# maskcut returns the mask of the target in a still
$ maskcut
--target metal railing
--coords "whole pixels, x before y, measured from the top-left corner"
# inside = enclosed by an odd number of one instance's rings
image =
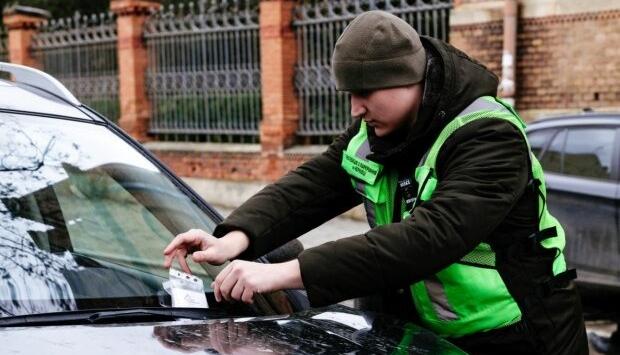
[[[422,35],[432,36],[447,41],[449,30],[449,11],[452,5],[452,0],[348,0],[330,1],[305,0],[296,7],[295,18],[293,25],[296,33],[298,46],[298,59],[295,78],[295,84],[300,102],[300,120],[297,133],[300,136],[318,136],[329,137],[342,133],[352,121],[349,112],[350,107],[348,94],[336,91],[330,73],[331,54],[337,39],[349,22],[359,14],[365,11],[378,9],[390,12],[404,19]]]
[[[254,143],[258,140],[261,109],[258,1],[209,1],[204,0],[194,3],[171,5],[153,14],[146,23],[144,35],[148,53],[147,90],[152,108],[149,132],[165,140],[249,141]]]
[[[115,16],[110,13],[95,14],[88,16],[77,13],[71,18],[53,19],[42,24],[33,39],[32,48],[33,54],[41,64],[44,71],[59,79],[80,101],[101,113],[113,121],[117,121],[119,116],[118,76],[116,21]]]
[[[7,33],[4,27],[0,25],[0,61],[4,62],[8,62],[9,55],[8,54],[8,44]]]

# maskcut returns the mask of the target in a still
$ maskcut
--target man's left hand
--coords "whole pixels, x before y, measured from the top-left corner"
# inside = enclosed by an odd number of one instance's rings
[[[287,262],[274,264],[267,264],[238,260],[233,261],[225,268],[220,273],[211,285],[214,291],[215,297],[219,303],[223,298],[228,301],[235,300],[239,300],[249,304],[253,303],[253,298],[256,293],[265,293],[285,289],[299,289],[304,287],[302,281],[298,259],[295,259]]]

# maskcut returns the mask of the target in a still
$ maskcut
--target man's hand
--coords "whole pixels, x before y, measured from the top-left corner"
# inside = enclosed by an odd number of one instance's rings
[[[229,300],[240,300],[249,304],[253,303],[253,296],[258,293],[265,293],[285,289],[300,289],[304,287],[301,277],[299,263],[296,259],[284,263],[270,264],[266,264],[237,260],[230,263],[216,278],[211,286],[214,291],[215,298],[219,303],[222,299]]]
[[[215,265],[220,265],[229,260],[237,256],[247,248],[249,244],[249,238],[242,231],[234,231],[230,232],[223,237],[219,239],[199,229],[192,229],[187,232],[177,235],[169,245],[164,249],[164,267],[169,268],[176,256],[181,267],[186,273],[192,273],[185,259],[187,255],[191,253],[192,261],[199,263],[204,262]]]

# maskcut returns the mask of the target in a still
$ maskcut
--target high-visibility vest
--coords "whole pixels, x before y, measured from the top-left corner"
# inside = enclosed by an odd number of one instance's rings
[[[438,334],[447,337],[457,337],[503,327],[520,321],[522,314],[495,267],[495,254],[488,243],[480,243],[475,249],[461,259],[435,274],[411,285],[413,301],[423,324]],[[398,172],[366,158],[371,153],[365,122],[361,122],[360,130],[351,140],[343,153],[342,167],[350,175],[353,186],[363,197],[368,220],[371,227],[392,223],[394,210],[395,197],[399,181]],[[418,186],[415,207],[421,202],[431,199],[438,182],[436,172],[436,159],[445,141],[457,130],[476,120],[489,119],[503,119],[517,127],[526,141],[525,124],[511,106],[494,97],[481,97],[467,107],[443,129],[412,175]],[[557,249],[557,256],[553,264],[553,272],[555,276],[567,270],[563,252],[565,244],[564,232],[558,221],[549,213],[546,203],[546,190],[542,167],[531,151],[528,144],[532,173],[532,183],[537,185],[539,192],[538,210],[539,214],[539,231],[532,236],[540,242],[543,247]],[[403,201],[395,201],[401,205],[402,220],[411,216]]]

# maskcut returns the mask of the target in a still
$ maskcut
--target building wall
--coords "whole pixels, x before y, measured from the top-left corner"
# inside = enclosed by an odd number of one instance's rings
[[[475,58],[479,61],[484,64],[497,75],[501,76],[501,60],[503,44],[503,21],[498,20],[489,22],[462,25],[456,26],[451,26],[450,39],[451,44],[462,50],[470,56]]]
[[[617,61],[620,56],[620,10],[525,19],[519,27],[517,72],[518,77],[517,84],[519,88],[517,100],[519,107],[526,110],[564,107],[577,109],[586,107],[599,108],[615,107],[620,109],[620,66]]]
[[[569,0],[555,1],[545,0],[536,2],[528,0],[520,2],[520,17],[518,21],[516,83],[516,106],[527,120],[551,114],[578,111],[587,107],[603,111],[620,111],[620,67],[618,60],[620,53],[620,2],[608,1],[592,1],[592,6],[586,8],[581,2]],[[462,1],[455,7],[450,36],[451,43],[482,62],[500,77],[503,42],[503,1]]]
[[[177,174],[184,177],[236,181],[273,181],[323,151],[325,147],[318,147],[314,146],[287,150],[280,156],[261,154],[260,146],[239,144],[226,145],[191,143],[180,144],[159,142],[149,142],[144,145]]]

